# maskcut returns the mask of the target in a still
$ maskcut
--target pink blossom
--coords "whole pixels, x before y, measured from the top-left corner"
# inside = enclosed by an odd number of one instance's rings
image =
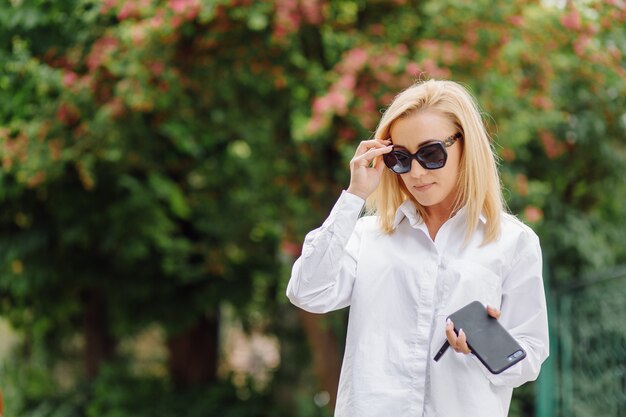
[[[298,10],[298,4],[297,0],[276,0],[276,7],[274,31],[274,37],[279,41],[284,39],[287,35],[296,31],[300,27],[301,21],[301,16]]]
[[[516,186],[518,193],[522,197],[527,195],[528,193],[528,180],[527,176],[522,174],[518,174],[515,178],[516,182]]]
[[[78,75],[75,72],[71,71],[66,71],[63,76],[63,84],[65,87],[69,87],[73,86],[78,79]]]
[[[519,15],[513,15],[508,18],[509,23],[513,26],[515,27],[519,27],[523,25],[524,21],[524,20],[523,16]]]
[[[93,70],[102,64],[102,62],[106,56],[107,56],[118,46],[118,41],[114,38],[105,36],[94,43],[90,52],[86,60],[88,66],[90,70]]]
[[[139,16],[139,11],[135,2],[129,1],[128,1],[124,3],[117,16],[120,21],[128,19],[128,18],[137,17]]]
[[[343,62],[341,63],[347,71],[355,72],[361,69],[366,63],[368,58],[368,54],[365,49],[360,47],[356,47],[346,53],[344,56]]]
[[[46,177],[45,173],[42,171],[38,171],[28,179],[27,184],[28,187],[33,188],[43,183]]]
[[[315,113],[312,118],[309,121],[306,127],[306,133],[309,135],[313,135],[317,133],[324,128],[327,122],[325,118],[321,115],[319,114],[315,115]]]
[[[104,106],[108,109],[112,118],[117,119],[121,117],[125,112],[125,106],[123,100],[119,97],[115,97]]]
[[[149,64],[149,68],[151,71],[153,75],[157,76],[157,77],[162,75],[164,71],[164,64],[161,62],[152,62],[154,63]]]
[[[75,107],[72,106],[65,103],[62,103],[57,111],[57,119],[66,125],[71,125],[75,123],[78,119],[78,113]]]
[[[385,32],[385,28],[384,25],[380,24],[376,23],[378,24],[372,24],[370,27],[370,31],[373,35],[380,36],[384,36]]]
[[[181,16],[177,15],[176,15],[171,18],[170,23],[173,29],[174,28],[179,28],[183,23],[183,19]]]
[[[466,32],[465,36],[465,40],[468,45],[475,46],[479,39],[478,32],[479,31],[474,30],[471,30]]]
[[[478,52],[472,47],[468,45],[465,45],[460,48],[459,52],[460,58],[467,62],[476,62],[480,59]]]
[[[187,0],[169,0],[169,5],[172,10],[177,13],[182,13],[186,10],[188,2]]]
[[[319,97],[315,99],[314,99],[312,107],[313,112],[316,113],[323,113],[327,111],[330,107],[329,102],[326,96],[322,96],[324,97]]]
[[[368,95],[361,96],[362,102],[362,106],[361,104],[362,109],[366,111],[367,112],[376,112],[376,104],[375,100],[370,96],[372,95],[366,94]]]
[[[456,51],[453,45],[449,42],[445,42],[442,46],[441,53],[441,60],[448,65],[454,63],[456,59]]]
[[[339,135],[343,140],[350,141],[356,138],[357,133],[354,129],[347,127],[342,127],[339,131]]]
[[[572,30],[580,30],[582,26],[581,16],[577,9],[572,7],[570,11],[562,16],[561,21],[562,25],[566,28]]]
[[[290,257],[296,258],[300,256],[302,247],[301,246],[301,245],[288,240],[283,240],[282,244],[281,245],[281,251],[286,254],[292,256]]]
[[[423,49],[430,55],[431,55],[436,51],[439,49],[439,44],[440,43],[435,40],[430,39],[426,39],[426,40],[421,41],[419,45],[421,49]]]
[[[104,0],[103,3],[102,8],[101,8],[99,13],[104,14],[108,13],[111,9],[115,8],[118,4],[118,0]]]
[[[422,67],[427,75],[432,78],[448,78],[450,75],[450,70],[446,68],[442,68],[437,65],[434,60],[429,58],[422,62]]]
[[[62,143],[60,139],[52,139],[48,141],[48,146],[52,159],[56,161],[60,159],[62,154],[62,150],[63,148]]]
[[[574,41],[573,46],[575,53],[580,57],[584,57],[585,52],[587,48],[590,44],[591,43],[591,39],[589,36],[585,35],[581,35]]]
[[[420,75],[421,71],[419,65],[418,65],[414,62],[409,62],[406,67],[406,73],[408,74],[416,77]]]
[[[389,72],[383,71],[378,71],[376,74],[376,78],[384,85],[389,85],[393,84],[393,82],[396,76],[393,74]]]
[[[342,76],[337,83],[338,88],[346,90],[352,90],[355,88],[356,84],[356,76],[353,74],[344,74]]]
[[[169,0],[169,6],[173,12],[184,17],[184,19],[189,21],[195,19],[199,13],[201,5],[198,0]]]
[[[322,11],[323,5],[323,1],[319,0],[301,0],[300,3],[301,8],[304,19],[306,22],[312,25],[320,25],[323,21],[323,15]]]
[[[528,205],[524,210],[524,216],[528,221],[532,223],[536,223],[540,222],[543,218],[543,211],[538,207],[532,205]]]
[[[131,38],[134,45],[135,46],[139,47],[140,46],[144,43],[145,37],[145,31],[143,27],[139,25],[134,25],[131,29]]]
[[[516,157],[515,151],[513,149],[509,148],[503,148],[501,152],[501,155],[504,160],[508,162],[514,161]]]
[[[561,155],[564,151],[564,146],[559,142],[556,139],[551,133],[545,131],[539,132],[540,139],[544,147],[545,152],[549,159],[554,159]]]
[[[391,103],[395,97],[395,94],[391,92],[387,92],[381,96],[380,101],[383,103]]]
[[[327,98],[329,103],[329,107],[333,110],[340,115],[346,115],[348,107],[348,102],[347,97],[343,94],[337,91],[332,91],[328,93]]]
[[[548,110],[553,108],[553,104],[552,100],[548,97],[539,95],[540,96],[535,96],[533,99],[533,103],[536,108],[543,110]]]
[[[155,29],[156,29],[160,28],[163,24],[164,22],[163,15],[164,14],[160,13],[151,18],[149,21],[150,26]]]
[[[401,43],[397,45],[395,49],[396,54],[400,56],[406,55],[408,52],[408,48],[405,44]]]

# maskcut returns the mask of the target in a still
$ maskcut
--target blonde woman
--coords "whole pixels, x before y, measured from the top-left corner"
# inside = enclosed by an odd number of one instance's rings
[[[337,417],[393,416],[486,417],[507,416],[513,388],[537,377],[542,363],[548,357],[548,329],[539,240],[533,231],[504,210],[495,158],[477,106],[465,87],[450,81],[430,80],[416,84],[399,94],[383,115],[373,140],[361,141],[350,164],[351,180],[322,226],[306,235],[301,256],[295,263],[286,293],[293,304],[310,312],[322,313],[350,306],[348,332],[335,413]],[[498,375],[491,374],[470,351],[463,330],[456,334],[446,317],[473,300],[481,301],[490,316],[497,318],[528,354],[526,358]],[[433,356],[446,340],[454,351],[434,361]],[[366,202],[369,216],[360,216]]]

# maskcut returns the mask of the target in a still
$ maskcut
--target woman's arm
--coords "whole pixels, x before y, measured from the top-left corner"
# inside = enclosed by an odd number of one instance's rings
[[[287,287],[287,296],[293,304],[307,311],[314,313],[323,313],[345,307],[350,304],[353,284],[356,276],[357,256],[361,237],[357,222],[364,203],[363,199],[353,194],[344,191],[321,227],[310,232],[305,238],[301,256],[294,264],[291,277]]]
[[[527,357],[517,364],[497,375],[492,374],[481,366],[491,383],[502,386],[517,387],[538,377],[541,365],[549,355],[549,342],[547,313],[542,270],[542,257],[538,237],[533,233],[528,231],[521,236],[518,246],[517,256],[503,282],[501,312],[500,322],[518,342],[526,352]]]

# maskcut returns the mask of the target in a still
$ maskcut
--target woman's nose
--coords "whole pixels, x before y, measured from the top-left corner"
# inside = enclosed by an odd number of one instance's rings
[[[411,161],[411,169],[409,172],[410,175],[415,178],[418,178],[423,175],[428,171],[420,165],[418,161],[414,159],[414,160]]]

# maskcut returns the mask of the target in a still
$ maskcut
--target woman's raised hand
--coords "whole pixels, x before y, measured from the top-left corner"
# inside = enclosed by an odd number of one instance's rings
[[[374,139],[361,142],[357,148],[355,154],[350,163],[351,180],[347,191],[360,197],[366,199],[378,186],[385,165],[378,157],[392,150],[391,141]]]

